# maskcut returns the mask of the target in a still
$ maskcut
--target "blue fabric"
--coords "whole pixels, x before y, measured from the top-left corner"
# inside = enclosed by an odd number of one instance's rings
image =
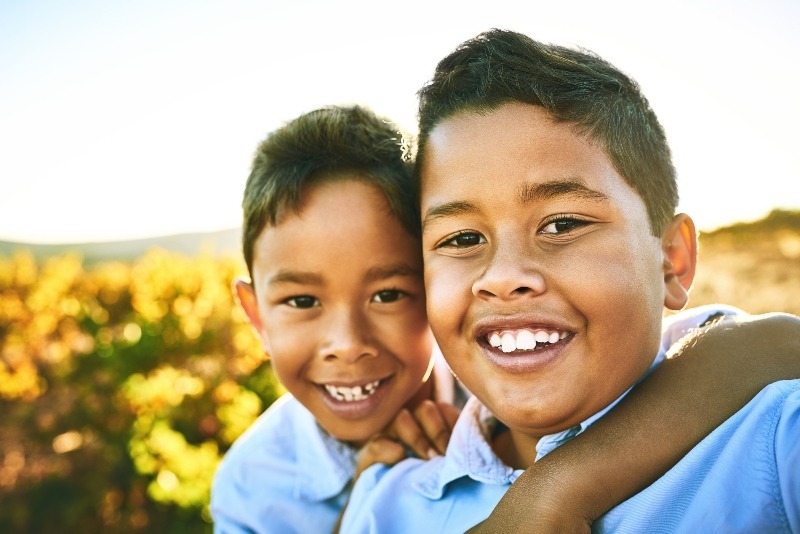
[[[648,488],[613,509],[594,525],[594,530],[601,532],[635,533],[716,532],[781,533],[800,532],[800,415],[800,379],[775,383],[762,390],[756,398],[712,433],[692,450],[672,469]]]
[[[656,483],[612,510],[594,525],[594,531],[602,532],[800,532],[800,399],[800,380],[779,382],[767,387],[745,407],[715,430]],[[342,526],[343,533],[440,532],[463,532],[487,517],[508,488],[522,472],[505,466],[494,454],[488,439],[498,421],[474,397],[467,404],[458,421],[446,455],[429,461],[407,459],[391,469],[381,465],[372,466],[362,474],[353,491]],[[711,308],[687,310],[666,320],[661,350],[653,365],[662,361],[670,345],[707,318]],[[560,437],[554,437],[545,443],[564,442]],[[736,313],[736,309],[724,308],[726,314]]]
[[[215,533],[288,533],[331,532],[349,495],[349,483],[355,468],[355,450],[325,433],[317,424],[312,414],[290,395],[286,394],[275,402],[234,444],[225,456],[214,477],[211,505]]]

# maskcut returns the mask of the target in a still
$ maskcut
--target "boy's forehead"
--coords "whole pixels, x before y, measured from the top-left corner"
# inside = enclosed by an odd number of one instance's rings
[[[648,211],[644,199],[619,172],[602,145],[570,123],[556,120],[540,106],[513,102],[487,112],[466,111],[453,116],[437,125],[427,141],[420,169],[420,205],[423,218],[423,235],[427,234],[430,221],[459,221],[459,215],[486,217],[485,223],[500,224],[523,217],[531,224],[540,224],[544,217],[567,214],[619,222],[619,230],[636,236],[643,231],[650,238]],[[449,230],[449,226],[435,224],[437,228]]]
[[[406,270],[421,269],[421,259],[418,241],[409,234],[400,222],[391,212],[381,189],[355,176],[351,179],[326,180],[307,186],[296,210],[288,206],[275,223],[264,226],[254,244],[254,277],[281,280],[303,280],[316,283],[331,279],[341,266],[346,266],[368,277],[377,272],[383,273],[391,271],[400,273]]]
[[[535,189],[535,182],[542,180],[575,184],[589,190],[584,177],[602,174],[614,181],[628,182],[616,171],[602,144],[587,134],[582,134],[574,124],[557,120],[543,107],[517,102],[510,102],[488,112],[462,111],[442,121],[432,129],[427,140],[419,173],[421,197],[425,200],[433,187],[438,191],[455,191],[467,181],[483,180],[488,196],[492,191],[492,184],[509,180],[509,171],[528,179],[530,184],[520,183],[517,187],[520,197],[531,196],[526,193]]]

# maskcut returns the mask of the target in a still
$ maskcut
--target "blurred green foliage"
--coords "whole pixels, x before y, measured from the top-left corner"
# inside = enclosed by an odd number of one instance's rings
[[[233,441],[282,391],[260,346],[233,297],[232,281],[244,269],[239,261],[205,257],[191,258],[154,250],[132,263],[110,262],[86,268],[79,256],[65,255],[38,262],[27,252],[0,259],[0,532],[211,532],[208,504],[211,479],[221,457]]]

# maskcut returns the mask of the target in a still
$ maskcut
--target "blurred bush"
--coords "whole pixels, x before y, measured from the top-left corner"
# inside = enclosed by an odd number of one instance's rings
[[[256,338],[234,300],[231,281],[244,270],[239,261],[204,257],[190,258],[155,250],[133,263],[108,263],[86,268],[79,256],[63,255],[38,263],[27,252],[0,259],[0,532],[211,532],[208,504],[210,484],[215,468],[232,441],[282,392]]]

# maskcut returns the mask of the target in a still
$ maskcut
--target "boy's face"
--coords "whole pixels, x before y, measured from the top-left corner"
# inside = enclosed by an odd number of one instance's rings
[[[652,362],[658,348],[662,311],[665,300],[665,260],[660,239],[651,235],[644,202],[618,173],[600,146],[575,132],[572,125],[554,122],[541,107],[512,102],[488,113],[461,113],[439,124],[431,133],[422,170],[423,250],[429,317],[436,339],[454,373],[495,415],[512,429],[536,437],[569,428],[602,409],[637,381]]]
[[[287,210],[275,226],[265,226],[255,245],[253,269],[256,302],[249,284],[238,285],[241,301],[260,335],[280,381],[316,418],[320,425],[338,439],[359,443],[383,429],[403,406],[428,391],[423,386],[430,370],[433,340],[427,323],[419,242],[410,236],[390,211],[382,191],[356,176],[311,185],[303,193],[300,213]]]

